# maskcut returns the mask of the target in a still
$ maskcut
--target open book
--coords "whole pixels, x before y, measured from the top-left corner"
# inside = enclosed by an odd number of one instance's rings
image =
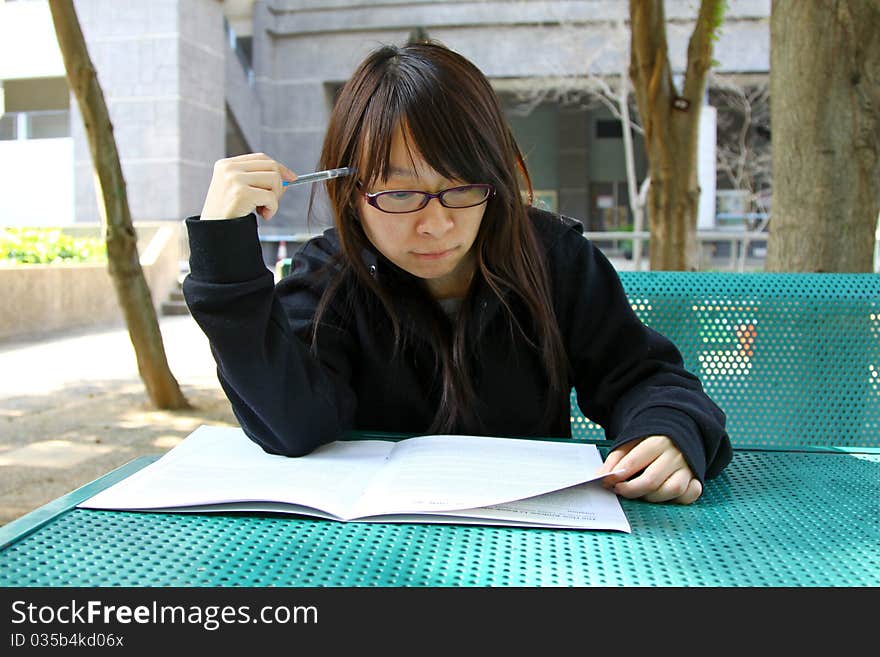
[[[565,442],[452,435],[421,436],[396,442],[385,440],[338,441],[319,447],[306,456],[293,458],[267,454],[238,428],[202,426],[155,462],[80,504],[82,508],[173,512],[260,511],[293,513],[342,521],[459,523],[631,531],[616,495],[602,487],[594,474],[603,463],[595,445]]]

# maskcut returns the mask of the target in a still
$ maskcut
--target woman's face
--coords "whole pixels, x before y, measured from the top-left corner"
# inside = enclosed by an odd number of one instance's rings
[[[424,209],[403,214],[388,214],[370,205],[364,195],[358,195],[357,206],[365,234],[378,251],[403,270],[425,280],[430,293],[437,299],[462,296],[466,293],[475,268],[475,261],[472,250],[486,207],[485,203],[474,207],[454,209],[442,206],[437,198],[432,198]],[[414,169],[403,138],[402,131],[399,127],[393,138],[390,155],[391,168],[387,182],[362,191],[371,193],[394,190],[415,190],[435,193],[458,185],[482,183],[486,181],[467,181],[444,178],[427,164],[418,153],[413,151]]]

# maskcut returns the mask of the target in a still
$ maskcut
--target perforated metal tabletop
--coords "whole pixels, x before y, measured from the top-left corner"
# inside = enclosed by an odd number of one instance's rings
[[[150,461],[142,458],[0,530],[0,586],[671,586],[880,586],[880,450],[868,448],[857,451],[737,451],[725,474],[709,483],[702,499],[688,508],[622,500],[633,533],[453,525],[347,523],[281,515],[259,514],[201,515],[117,512],[76,509],[72,506]]]

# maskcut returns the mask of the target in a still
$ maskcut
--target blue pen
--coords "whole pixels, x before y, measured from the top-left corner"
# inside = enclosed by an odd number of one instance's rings
[[[297,185],[307,183],[317,182],[350,175],[356,172],[356,168],[352,167],[346,167],[320,171],[299,176],[295,181],[283,181],[283,186]]]

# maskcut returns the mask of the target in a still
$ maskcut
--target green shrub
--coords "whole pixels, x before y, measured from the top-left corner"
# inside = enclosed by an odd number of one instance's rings
[[[74,237],[65,234],[59,229],[37,228],[0,228],[0,264],[6,263],[43,264],[66,262],[99,262],[106,261],[106,246],[103,238],[91,237]]]

